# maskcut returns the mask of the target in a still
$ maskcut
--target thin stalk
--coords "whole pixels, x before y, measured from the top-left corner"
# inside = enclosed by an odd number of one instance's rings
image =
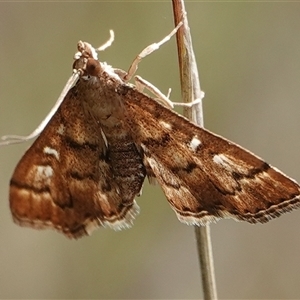
[[[175,23],[176,26],[183,18],[183,24],[176,34],[179,62],[181,87],[183,102],[191,102],[197,99],[203,99],[203,94],[200,87],[200,83],[197,66],[193,50],[191,36],[183,0],[172,0]],[[194,226],[196,238],[199,261],[202,278],[202,282],[204,299],[217,299],[216,281],[215,279],[214,266],[211,242],[210,227],[208,226]],[[200,103],[189,108],[185,107],[184,110],[184,115],[192,121],[202,127],[204,126],[202,103],[200,100]]]

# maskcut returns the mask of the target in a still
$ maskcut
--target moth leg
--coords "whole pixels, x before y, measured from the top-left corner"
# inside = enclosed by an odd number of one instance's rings
[[[194,106],[195,105],[199,105],[197,104],[201,103],[202,99],[204,98],[205,94],[202,90],[201,93],[201,94],[199,98],[193,100],[193,101],[186,103],[188,102],[179,103],[181,102],[172,102],[173,104],[173,106],[182,106],[190,108]]]
[[[146,80],[139,76],[135,76],[135,84],[138,91],[143,92],[144,88],[145,88],[155,95],[157,98],[154,99],[156,100],[165,106],[172,109],[174,107],[173,103],[169,98],[171,90],[170,88],[167,95],[165,95],[156,87],[152,84]]]
[[[181,26],[182,26],[183,22],[180,22],[169,34],[160,41],[158,43],[154,43],[148,46],[139,53],[141,54],[138,54],[132,63],[127,73],[127,74],[124,78],[125,81],[129,81],[132,78],[136,71],[138,67],[139,62],[145,57],[147,56],[156,50],[158,50],[160,46],[167,42],[178,30]]]
[[[171,91],[171,89],[169,89],[168,94],[164,95],[159,89],[149,82],[139,76],[135,76],[135,83],[138,90],[138,91],[143,92],[144,88],[148,90],[156,96],[155,100],[156,100],[165,106],[172,109],[176,106],[182,106],[190,108],[195,105],[200,104],[205,94],[202,90],[201,93],[201,97],[192,101],[188,103],[172,102],[169,98]]]

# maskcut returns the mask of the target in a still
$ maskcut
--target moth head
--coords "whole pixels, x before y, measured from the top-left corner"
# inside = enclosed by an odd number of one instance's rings
[[[75,53],[74,57],[73,70],[76,70],[80,72],[82,77],[83,76],[89,75],[94,76],[96,76],[90,73],[89,70],[94,74],[95,74],[96,67],[95,69],[95,63],[89,63],[90,59],[98,62],[98,65],[100,65],[98,61],[98,56],[95,48],[90,44],[86,42],[80,41],[79,41],[77,45],[78,52]],[[99,68],[96,69],[99,71]]]
[[[87,58],[82,56],[73,63],[73,70],[76,70],[80,72],[82,78],[84,79],[88,79],[92,76],[94,77],[100,75],[103,69],[100,62],[97,60],[93,58]]]
[[[74,63],[73,67],[80,72],[80,75],[82,79],[87,80],[91,79],[91,77],[99,77],[102,72],[103,69],[100,62],[99,61],[92,58],[87,58],[89,59],[84,59],[84,63],[83,64],[79,61]]]
[[[73,70],[77,70],[82,78],[87,80],[91,77],[95,77],[100,75],[107,65],[106,63],[102,64],[98,61],[98,56],[97,51],[102,51],[111,45],[114,39],[114,34],[112,30],[110,30],[110,37],[108,41],[101,46],[96,49],[90,44],[86,42],[79,41],[77,45],[78,52],[75,53],[74,57]]]

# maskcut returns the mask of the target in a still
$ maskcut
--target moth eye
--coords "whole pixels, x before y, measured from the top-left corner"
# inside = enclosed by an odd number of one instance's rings
[[[98,76],[101,71],[101,66],[98,60],[92,59],[94,58],[89,58],[86,65],[86,73],[91,76]]]

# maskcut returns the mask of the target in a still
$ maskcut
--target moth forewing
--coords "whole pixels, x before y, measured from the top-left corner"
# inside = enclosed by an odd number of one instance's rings
[[[68,93],[63,103],[43,132],[25,154],[17,166],[12,177],[10,187],[10,206],[15,221],[19,224],[41,228],[48,227],[57,229],[70,237],[79,237],[84,234],[88,234],[98,226],[109,226],[115,229],[119,229],[130,226],[134,217],[140,211],[134,200],[134,194],[140,192],[142,180],[124,196],[121,184],[114,174],[115,162],[111,165],[110,160],[112,154],[108,150],[95,120],[84,113],[83,104],[80,98],[77,98],[77,86]]]
[[[136,91],[128,89],[125,98],[127,117],[133,132],[134,140],[141,145],[144,151],[144,159],[150,167],[165,193],[167,198],[181,221],[191,224],[203,225],[221,217],[230,217],[241,220],[245,220],[251,223],[266,222],[271,219],[300,206],[300,188],[297,183],[250,152],[235,144],[223,138],[193,124],[186,119],[144,95],[136,96]]]

